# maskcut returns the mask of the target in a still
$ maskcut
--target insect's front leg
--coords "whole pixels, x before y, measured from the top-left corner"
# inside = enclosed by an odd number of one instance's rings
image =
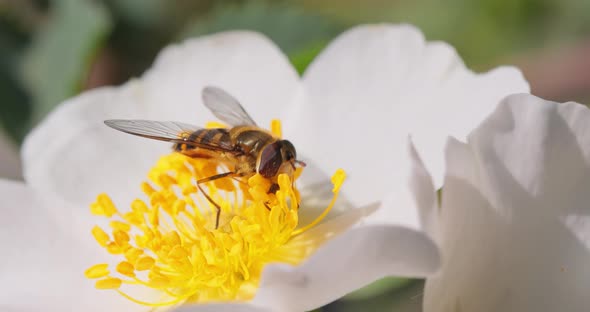
[[[205,192],[201,185],[202,184],[208,182],[214,181],[222,178],[240,176],[235,173],[237,172],[230,171],[230,172],[223,173],[197,180],[197,186],[201,192],[211,204],[213,204],[216,208],[216,216],[215,229],[217,229],[219,225],[219,221],[220,217],[221,209],[220,205],[215,202],[210,196],[207,192]]]

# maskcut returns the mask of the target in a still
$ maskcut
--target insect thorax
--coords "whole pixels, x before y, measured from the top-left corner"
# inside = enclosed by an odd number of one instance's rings
[[[257,155],[261,151],[263,147],[270,143],[277,141],[277,139],[271,134],[261,129],[256,127],[242,126],[238,126],[230,130],[230,135],[236,145],[242,152],[246,154]]]

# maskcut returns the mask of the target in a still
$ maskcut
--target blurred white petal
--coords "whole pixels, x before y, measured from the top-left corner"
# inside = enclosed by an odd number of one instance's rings
[[[590,287],[590,243],[590,191],[590,111],[584,106],[574,103],[558,104],[524,94],[509,96],[486,121],[470,135],[468,145],[451,139],[447,147],[447,169],[440,220],[440,243],[443,260],[441,273],[427,279],[425,295],[425,311],[582,311],[590,305],[587,291]]]
[[[112,292],[99,291],[95,289],[93,283],[84,277],[84,270],[88,268],[88,264],[102,258],[96,252],[90,231],[90,220],[73,209],[64,209],[65,203],[46,197],[41,197],[23,184],[0,179],[0,194],[2,198],[0,206],[0,244],[2,248],[2,259],[0,269],[0,310],[5,311],[116,311],[146,311],[144,307],[135,305]]]
[[[399,226],[372,226],[370,227],[359,227],[338,236],[331,240],[301,266],[295,267],[284,265],[269,265],[265,270],[260,288],[253,302],[267,304],[281,311],[304,311],[320,307],[378,279],[388,275],[412,277],[421,277],[432,274],[438,269],[439,263],[437,246],[423,233]]]
[[[267,128],[272,118],[286,119],[284,112],[286,108],[292,106],[297,97],[300,87],[299,76],[286,57],[275,44],[266,37],[258,33],[243,31],[233,31],[188,40],[181,44],[169,46],[160,53],[153,66],[143,77],[144,86],[142,104],[151,106],[159,120],[175,120],[200,125],[216,119],[203,105],[201,99],[201,92],[204,87],[210,85],[222,88],[237,99],[260,126]]]
[[[425,42],[422,32],[411,26],[397,26],[384,24],[355,27],[334,40],[313,62],[304,75],[306,94],[304,105],[293,108],[293,115],[300,117],[299,121],[285,125],[290,136],[303,139],[297,140],[299,148],[322,168],[329,172],[339,166],[346,166],[351,177],[345,187],[346,192],[354,205],[364,205],[377,198],[382,198],[393,189],[399,186],[400,155],[404,153],[406,137],[411,134],[416,145],[435,181],[435,186],[440,187],[443,174],[443,148],[447,135],[463,138],[489,113],[500,99],[511,93],[528,91],[528,85],[518,70],[513,68],[500,68],[484,74],[475,74],[467,69],[453,48],[442,42]],[[326,149],[316,148],[330,140],[330,147]],[[368,183],[377,177],[381,179],[376,183]]]
[[[409,138],[405,144],[406,148],[399,157],[400,164],[397,174],[401,179],[397,182],[399,186],[391,189],[389,193],[382,201],[383,208],[378,211],[367,218],[367,222],[373,224],[392,224],[406,227],[423,232],[432,238],[436,237],[436,228],[438,220],[438,213],[437,209],[438,205],[432,179],[425,167],[420,156],[417,152],[412,140]]]

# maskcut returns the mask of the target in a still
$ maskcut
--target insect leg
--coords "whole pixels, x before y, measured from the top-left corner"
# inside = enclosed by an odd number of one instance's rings
[[[268,194],[276,194],[276,193],[279,189],[279,185],[276,183],[272,183],[268,191]],[[265,202],[264,204],[267,209],[267,210],[271,211],[271,207],[268,204],[268,202]]]
[[[225,172],[227,173],[223,173],[215,175],[201,179],[197,180],[197,184],[205,183],[208,182],[223,178],[229,176],[236,174],[235,172]]]
[[[216,218],[215,229],[217,229],[219,225],[220,214],[221,212],[221,208],[203,189],[200,184],[216,180],[230,176],[235,174],[235,172],[227,172],[225,173],[219,174],[197,180],[197,186],[201,192],[206,198],[209,202],[215,206],[217,211],[216,214]]]
[[[273,183],[270,187],[268,191],[269,194],[275,194],[280,188],[278,184],[277,183]]]
[[[245,185],[249,185],[247,184],[249,183],[243,180],[238,178],[238,176],[234,177],[231,177],[233,180]]]

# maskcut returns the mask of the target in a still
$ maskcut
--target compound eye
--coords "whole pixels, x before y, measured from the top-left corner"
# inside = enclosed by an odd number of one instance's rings
[[[283,149],[285,153],[285,160],[287,161],[291,161],[296,159],[296,153],[295,148],[291,142],[287,140],[283,140],[282,142],[283,144]]]
[[[281,150],[279,142],[275,142],[266,146],[261,153],[259,166],[258,171],[263,177],[267,178],[271,178],[277,175],[282,163],[282,159]]]
[[[286,160],[288,160],[289,161],[294,159],[295,158],[292,152],[291,151],[287,151],[286,154]]]

